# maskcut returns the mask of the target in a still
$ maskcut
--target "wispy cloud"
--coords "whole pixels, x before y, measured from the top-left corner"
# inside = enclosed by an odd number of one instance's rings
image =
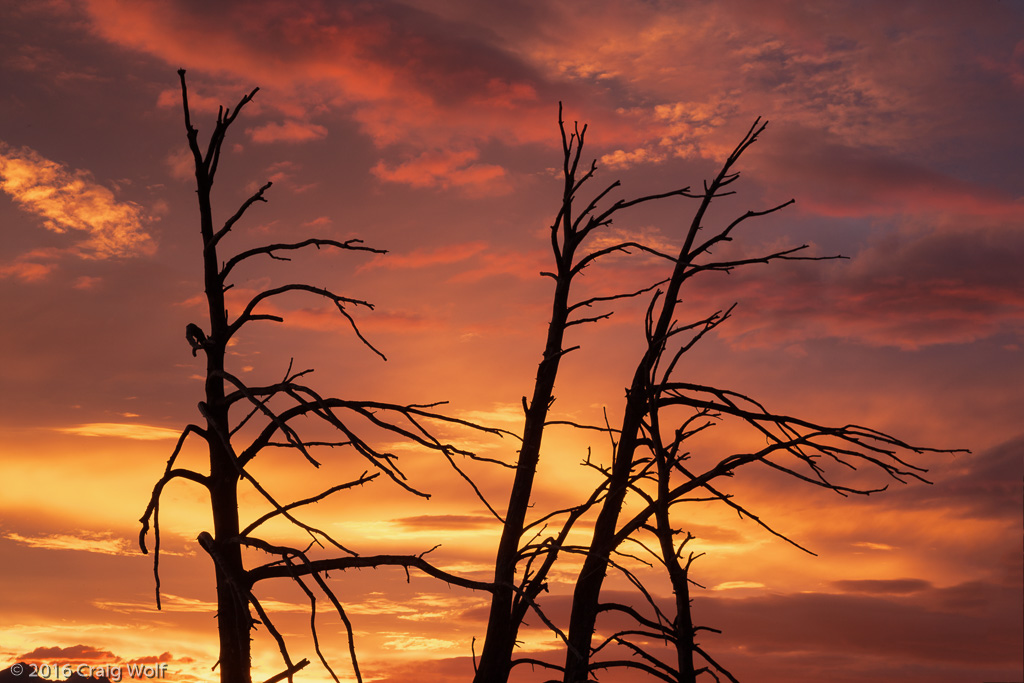
[[[492,517],[481,515],[419,515],[421,516],[408,517],[391,520],[395,523],[407,529],[424,529],[467,530],[493,528],[496,520]]]
[[[714,586],[709,590],[718,591],[723,591],[741,589],[759,589],[766,588],[765,584],[759,582],[741,581],[727,581]]]
[[[457,263],[474,257],[487,249],[487,244],[481,241],[475,241],[466,243],[446,245],[439,247],[415,249],[407,253],[391,253],[376,256],[360,269],[382,268],[393,269],[418,268]]]
[[[834,586],[843,592],[854,593],[883,594],[897,594],[901,595],[920,592],[932,588],[932,583],[921,579],[875,579],[873,580],[842,580],[833,582]]]
[[[115,437],[148,441],[154,440],[177,439],[180,434],[179,430],[140,424],[112,423],[89,423],[71,427],[58,428],[57,431],[81,436],[100,437]]]
[[[464,649],[464,644],[460,641],[426,637],[404,632],[392,632],[379,634],[384,638],[385,647],[405,654],[433,658],[439,657],[438,652],[446,650],[451,651]]]
[[[0,190],[8,194],[25,210],[41,217],[45,228],[56,233],[78,235],[79,239],[71,249],[81,257],[99,259],[153,254],[156,245],[146,228],[154,220],[138,204],[118,201],[112,191],[97,183],[87,171],[72,169],[45,158],[27,147],[15,149],[0,142]]]
[[[26,536],[13,532],[5,533],[3,537],[29,547],[50,550],[72,550],[103,554],[124,556],[138,554],[133,545],[126,539],[114,536],[111,532],[101,532],[97,533],[84,531],[77,534],[48,534],[36,536]]]
[[[94,600],[93,604],[102,609],[125,614],[167,612],[198,613],[216,613],[217,606],[215,602],[208,601],[165,593],[161,593],[161,607],[159,611],[153,601],[122,601]],[[261,604],[272,612],[304,612],[308,607],[302,604],[285,602],[271,599],[261,599]]]

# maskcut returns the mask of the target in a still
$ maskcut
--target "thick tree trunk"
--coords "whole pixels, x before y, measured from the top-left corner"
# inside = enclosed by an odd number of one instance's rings
[[[216,578],[220,683],[251,683],[251,648],[250,631],[253,624],[249,608],[246,576],[239,542],[238,486],[240,478],[236,456],[230,444],[230,429],[229,412],[225,402],[225,358],[229,333],[223,286],[214,232],[211,198],[213,179],[203,168],[196,168],[197,187],[203,243],[204,283],[211,332],[206,341],[207,370],[205,388],[205,405],[201,407],[206,417],[210,464],[210,490],[214,529],[213,541],[207,549],[213,561]]]
[[[640,415],[631,413],[628,406],[613,467],[612,479],[607,496],[596,521],[591,545],[577,580],[573,596],[565,664],[564,683],[583,683],[588,680],[592,636],[595,630],[600,594],[607,572],[609,559],[616,546],[615,540],[617,525],[627,488],[625,484],[632,468],[632,460],[636,449]]]
[[[670,571],[675,596],[676,608],[675,632],[677,655],[677,667],[680,683],[696,683],[696,676],[693,657],[694,649],[694,629],[692,619],[687,570],[678,564],[673,555],[667,560],[675,565]]]
[[[214,489],[215,503],[215,522],[216,536],[211,549],[215,568],[218,610],[217,614],[220,652],[219,657],[220,683],[251,683],[251,648],[250,631],[252,624],[247,598],[245,577],[239,544],[225,540],[238,536],[237,489],[233,484],[223,490]]]
[[[505,683],[509,678],[513,650],[518,633],[519,620],[512,615],[515,598],[514,586],[521,539],[540,455],[544,426],[553,395],[554,386],[562,353],[562,346],[568,315],[569,278],[567,274],[556,285],[552,313],[543,357],[538,367],[533,396],[525,419],[523,439],[515,477],[495,562],[494,591],[491,603],[485,640],[474,683]]]
[[[247,592],[248,587],[239,544],[238,487],[239,477],[234,460],[235,456],[229,446],[210,441],[211,470],[211,503],[215,531],[211,547],[207,549],[213,561],[216,579],[218,628],[220,649],[219,664],[221,683],[251,683],[251,647],[250,632],[252,625]],[[227,412],[214,410],[208,419],[210,434],[227,434]]]
[[[694,664],[694,653],[695,635],[691,611],[688,574],[689,562],[681,563],[677,554],[669,513],[669,503],[668,486],[672,468],[661,456],[659,477],[658,508],[656,512],[656,526],[661,551],[674,593],[676,614],[673,627],[676,644],[676,665],[680,683],[696,683],[696,676]]]
[[[651,370],[661,353],[673,317],[676,301],[687,261],[683,258],[689,248],[689,241],[676,264],[673,277],[667,289],[656,327],[648,342],[648,348],[637,367],[627,394],[619,443],[614,456],[607,494],[596,522],[589,550],[578,578],[574,592],[570,621],[563,683],[585,683],[588,679],[591,643],[596,624],[600,595],[607,572],[609,559],[618,544],[617,527],[627,491],[636,451],[640,444],[642,420],[647,413]]]

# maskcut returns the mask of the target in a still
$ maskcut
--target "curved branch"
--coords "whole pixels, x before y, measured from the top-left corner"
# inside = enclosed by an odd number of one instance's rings
[[[332,301],[353,327],[360,339],[379,355],[383,355],[368,343],[357,329],[353,320],[343,306],[349,304],[373,309],[373,305],[368,302],[341,296],[325,288],[299,283],[291,283],[270,290],[266,290],[255,295],[235,321],[228,326],[228,333],[231,337],[248,321],[260,318],[253,315],[253,310],[263,301],[293,291],[301,291],[314,294]]]
[[[154,486],[150,500],[144,513],[140,519],[141,527],[139,535],[139,546],[142,554],[148,554],[145,539],[150,527],[148,519],[153,518],[154,540],[154,553],[153,570],[155,586],[155,599],[157,610],[161,609],[159,564],[160,552],[159,502],[162,492],[167,483],[176,478],[182,478],[194,481],[208,488],[209,484],[208,478],[196,472],[186,469],[172,468],[189,434],[194,433],[207,440],[208,434],[205,430],[193,424],[188,424],[182,432],[166,464],[164,473]]]
[[[430,576],[460,587],[488,592],[493,592],[494,588],[493,583],[474,580],[460,577],[435,567],[419,556],[397,555],[376,555],[315,560],[311,560],[308,565],[292,568],[276,565],[265,565],[249,570],[247,574],[252,584],[268,579],[292,576],[293,569],[299,576],[320,572],[389,566],[417,569]],[[240,539],[241,543],[266,550],[266,545],[253,539]]]
[[[290,251],[302,249],[309,246],[314,246],[318,249],[323,246],[328,246],[346,250],[359,251],[364,251],[376,254],[387,254],[386,250],[363,246],[363,239],[350,239],[343,242],[329,239],[310,238],[296,243],[277,243],[254,248],[240,253],[229,259],[221,269],[220,275],[223,282],[232,269],[245,259],[264,254],[275,260],[291,260],[285,257],[276,256],[275,251]],[[269,183],[264,188],[269,187]]]
[[[679,677],[673,677],[653,667],[642,662],[627,660],[607,660],[609,661],[595,662],[590,663],[588,669],[591,671],[602,669],[622,668],[637,669],[668,683],[679,683]]]

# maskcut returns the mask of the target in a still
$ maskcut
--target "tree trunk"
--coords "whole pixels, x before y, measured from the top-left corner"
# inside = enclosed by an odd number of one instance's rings
[[[491,603],[484,645],[474,683],[506,683],[510,673],[512,655],[518,633],[519,620],[513,617],[514,589],[521,540],[539,459],[545,422],[552,400],[554,386],[562,353],[562,346],[568,315],[569,276],[561,277],[556,285],[551,318],[543,357],[538,367],[533,396],[525,419],[523,439],[515,477],[496,558],[494,579],[495,589]]]
[[[596,625],[600,593],[607,573],[609,559],[616,546],[616,531],[638,442],[641,420],[646,404],[644,400],[648,371],[646,362],[642,362],[636,373],[628,396],[619,444],[615,454],[608,493],[595,524],[592,541],[574,590],[568,637],[564,677],[565,683],[583,683],[588,680],[591,642]]]
[[[197,167],[197,181],[204,263],[204,284],[210,324],[210,334],[206,341],[207,367],[205,389],[205,405],[201,407],[206,416],[210,464],[210,490],[214,529],[213,541],[207,549],[214,563],[216,581],[220,679],[222,683],[251,683],[251,649],[250,630],[253,624],[248,601],[248,586],[239,541],[238,485],[240,478],[236,456],[231,447],[229,413],[225,400],[225,358],[229,333],[223,286],[214,233],[211,198],[213,179],[202,167]]]

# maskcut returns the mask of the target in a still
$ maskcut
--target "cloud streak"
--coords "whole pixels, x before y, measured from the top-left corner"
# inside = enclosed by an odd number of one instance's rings
[[[77,535],[67,534],[51,534],[31,537],[12,532],[4,534],[6,538],[31,548],[51,550],[70,550],[112,555],[126,556],[138,554],[136,550],[127,539],[114,537],[110,532],[93,533],[82,532]]]
[[[113,437],[147,441],[158,440],[168,440],[177,439],[180,435],[180,430],[172,429],[141,424],[111,423],[89,423],[71,427],[58,428],[57,431],[80,436],[97,437]]]

